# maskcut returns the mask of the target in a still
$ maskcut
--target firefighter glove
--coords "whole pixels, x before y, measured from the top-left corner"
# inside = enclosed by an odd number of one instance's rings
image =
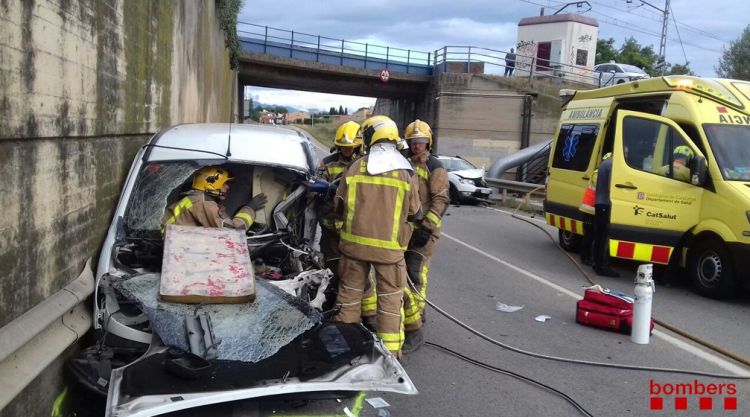
[[[264,193],[260,193],[248,201],[246,205],[255,211],[264,208],[269,199],[267,197]]]
[[[423,247],[428,243],[431,236],[430,232],[422,228],[417,228],[413,233],[411,239],[411,245],[414,247]]]

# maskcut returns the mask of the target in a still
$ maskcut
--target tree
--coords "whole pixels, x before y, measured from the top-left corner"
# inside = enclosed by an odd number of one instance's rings
[[[718,75],[723,78],[728,78],[746,80],[750,80],[750,24],[744,30],[742,34],[737,40],[730,42],[729,48],[723,47],[722,57],[719,60],[719,62],[715,69]]]
[[[344,110],[344,114],[347,115],[349,114],[348,109],[348,107],[345,107]]]
[[[689,67],[689,62],[687,62],[683,65],[679,64],[668,64],[667,70],[664,75],[695,75]]]
[[[336,114],[342,115],[347,114],[344,111],[344,109],[342,105],[340,105],[338,111],[338,113]]]
[[[635,38],[631,37],[626,39],[621,48],[619,54],[619,62],[625,63],[637,66],[644,69],[649,74],[654,75],[653,65],[658,58],[651,45],[642,48],[638,41]]]
[[[336,111],[335,107],[332,106],[331,108],[330,106],[329,113],[327,114],[331,115],[335,115],[337,114]]]
[[[615,41],[612,37],[608,39],[598,39],[596,49],[595,64],[606,63],[613,61],[617,61],[618,53],[614,46]]]

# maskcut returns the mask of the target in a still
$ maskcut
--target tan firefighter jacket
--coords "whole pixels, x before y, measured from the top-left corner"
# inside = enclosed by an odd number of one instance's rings
[[[334,202],[334,211],[344,220],[340,236],[341,240],[339,247],[342,253],[352,258],[375,263],[393,264],[402,259],[411,237],[412,230],[409,220],[421,214],[417,177],[407,170],[395,170],[373,175],[367,172],[368,155],[355,161],[345,173],[339,186]]]
[[[341,177],[357,156],[352,154],[352,159],[344,159],[339,152],[327,156],[321,163],[320,172],[321,177],[327,181],[332,182]],[[334,231],[338,231],[342,225],[340,221],[338,223],[332,208],[332,204],[328,203],[319,204],[318,215],[321,227]]]
[[[230,218],[222,206],[219,205],[214,198],[202,191],[192,190],[184,194],[183,198],[166,209],[162,221],[162,230],[163,232],[168,224],[210,227],[240,228],[247,230],[253,223],[255,216],[254,210],[247,206],[241,207],[234,217]]]
[[[411,161],[419,181],[419,195],[424,216],[420,226],[426,229],[437,237],[440,233],[442,218],[448,208],[449,200],[449,182],[447,172],[438,159],[427,152],[420,155],[411,157]]]

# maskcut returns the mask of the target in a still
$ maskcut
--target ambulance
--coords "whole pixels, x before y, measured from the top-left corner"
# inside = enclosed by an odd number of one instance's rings
[[[580,248],[584,221],[591,221],[591,217],[579,209],[585,189],[605,154],[611,153],[613,162],[610,190],[612,204],[609,247],[610,256],[639,262],[668,265],[690,280],[698,292],[708,297],[723,298],[730,296],[737,287],[750,285],[750,83],[745,81],[684,76],[666,76],[587,91],[560,92],[564,97],[562,114],[555,135],[548,165],[547,194],[544,206],[547,223],[558,228],[560,245],[568,251]]]

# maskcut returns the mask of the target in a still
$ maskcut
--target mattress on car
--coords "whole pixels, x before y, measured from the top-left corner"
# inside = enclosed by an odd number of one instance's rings
[[[209,228],[188,226],[168,225],[166,229],[160,286],[160,297],[163,301],[194,304],[203,303],[242,303],[254,301],[256,295],[255,280],[244,231],[237,229]]]

